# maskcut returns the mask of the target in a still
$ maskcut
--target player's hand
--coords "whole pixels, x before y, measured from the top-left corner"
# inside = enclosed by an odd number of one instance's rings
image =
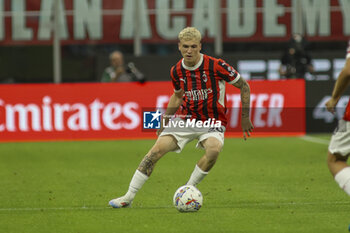
[[[249,137],[251,132],[253,131],[254,127],[249,117],[245,118],[242,118],[241,123],[242,128],[243,132],[243,136],[244,140],[246,140],[248,136]]]
[[[326,103],[325,105],[327,110],[332,113],[334,114],[335,112],[335,108],[337,104],[338,100],[334,99],[335,98],[330,98]]]

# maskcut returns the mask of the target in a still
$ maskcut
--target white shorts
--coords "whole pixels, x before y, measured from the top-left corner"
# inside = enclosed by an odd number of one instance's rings
[[[174,152],[179,153],[182,151],[186,144],[190,142],[195,139],[199,139],[196,145],[196,148],[204,149],[204,148],[201,142],[205,140],[210,137],[213,137],[217,139],[224,145],[224,136],[225,128],[226,127],[222,126],[219,128],[201,128],[189,127],[185,128],[173,127],[165,128],[159,136],[159,137],[169,135],[173,136],[177,141],[178,148],[174,150]],[[183,121],[183,120],[179,118],[176,118],[172,121]]]
[[[346,156],[350,154],[350,122],[348,121],[343,120],[339,120],[338,125],[333,134],[332,138],[331,138],[328,150],[333,154],[338,154],[342,156]]]

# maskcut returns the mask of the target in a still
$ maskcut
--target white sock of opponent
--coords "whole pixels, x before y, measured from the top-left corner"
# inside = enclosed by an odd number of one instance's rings
[[[345,168],[338,172],[335,176],[335,181],[339,184],[340,188],[342,188],[349,196],[350,194],[350,167],[345,167]]]
[[[209,172],[205,172],[196,165],[192,173],[188,182],[187,181],[187,185],[191,185],[195,186],[203,180],[204,178],[208,173]]]
[[[149,177],[145,174],[144,174],[138,170],[137,169],[130,183],[128,191],[124,196],[127,200],[132,201],[135,197],[135,196],[138,191],[148,179]]]

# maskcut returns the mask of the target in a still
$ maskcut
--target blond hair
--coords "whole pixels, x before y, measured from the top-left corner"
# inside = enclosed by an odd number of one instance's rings
[[[179,33],[178,37],[179,41],[184,40],[190,40],[194,39],[200,41],[201,41],[201,34],[198,29],[197,29],[194,27],[186,27]]]

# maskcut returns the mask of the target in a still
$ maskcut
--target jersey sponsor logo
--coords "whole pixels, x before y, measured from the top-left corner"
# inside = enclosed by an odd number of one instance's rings
[[[207,88],[209,89],[190,90],[185,92],[184,95],[186,95],[189,101],[194,100],[196,101],[199,100],[204,100],[208,99],[208,95],[214,92],[213,91],[211,88]]]

